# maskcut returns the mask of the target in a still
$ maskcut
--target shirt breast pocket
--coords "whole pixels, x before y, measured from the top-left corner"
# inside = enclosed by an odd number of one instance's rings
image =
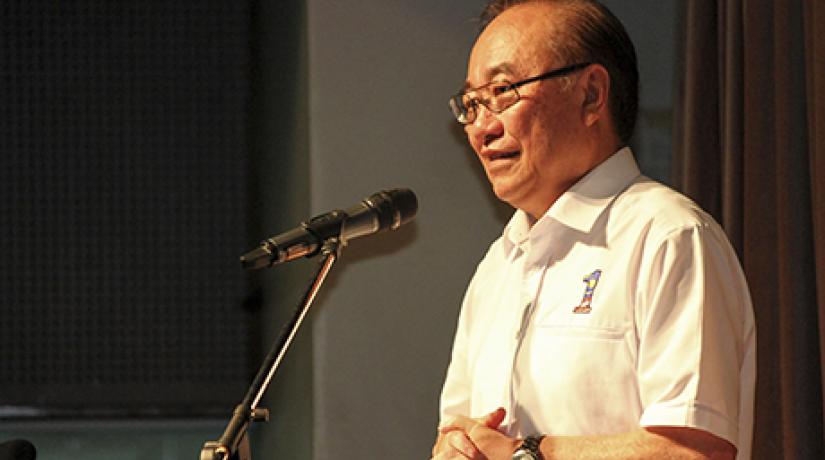
[[[540,381],[550,381],[563,387],[578,388],[614,382],[620,377],[624,378],[635,369],[632,350],[628,345],[628,328],[573,324],[539,323],[531,330],[526,345],[526,356],[529,360],[531,370]]]
[[[622,340],[625,336],[627,332],[627,328],[619,327],[609,327],[583,324],[569,323],[563,324],[546,322],[537,324],[535,330],[536,336],[542,336],[557,337],[561,339],[576,340]]]
[[[533,416],[539,425],[554,426],[559,430],[557,434],[585,433],[594,434],[614,432],[619,428],[632,428],[639,417],[638,388],[628,328],[546,323],[534,325],[526,338],[520,358],[519,372],[523,373],[520,386],[520,395],[547,411]]]
[[[634,368],[633,359],[634,354],[630,346],[629,327],[614,327],[577,322],[577,317],[566,323],[539,322],[532,329],[527,341],[527,349],[531,362],[531,368],[538,372],[555,374],[552,379],[568,385],[581,386],[582,379],[604,381],[616,379],[615,372],[625,373]]]

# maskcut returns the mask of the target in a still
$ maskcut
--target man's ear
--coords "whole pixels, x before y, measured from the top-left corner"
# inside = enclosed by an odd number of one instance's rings
[[[584,95],[582,107],[582,112],[583,120],[587,126],[591,126],[602,118],[609,117],[608,100],[610,89],[610,81],[608,72],[602,65],[594,64],[585,69],[581,79],[584,89]]]

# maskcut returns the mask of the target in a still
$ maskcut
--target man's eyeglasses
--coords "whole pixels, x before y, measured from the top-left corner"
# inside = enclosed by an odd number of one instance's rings
[[[553,70],[513,83],[506,80],[493,81],[482,86],[461,92],[451,97],[449,103],[451,109],[458,122],[462,124],[470,124],[476,119],[479,103],[494,113],[500,113],[515,104],[520,98],[517,88],[532,82],[564,76],[590,65],[590,63],[580,63]]]

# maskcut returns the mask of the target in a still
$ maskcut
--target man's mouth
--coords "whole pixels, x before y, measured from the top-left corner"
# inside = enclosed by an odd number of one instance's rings
[[[489,156],[489,159],[492,160],[507,159],[517,157],[520,153],[520,151],[516,151],[512,152],[508,152],[496,153]]]

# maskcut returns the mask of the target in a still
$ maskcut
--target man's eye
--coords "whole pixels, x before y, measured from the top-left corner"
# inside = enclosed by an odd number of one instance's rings
[[[491,91],[492,95],[497,96],[502,94],[510,90],[510,85],[506,83],[502,83],[500,84],[492,85],[490,89],[491,89]]]
[[[475,107],[478,103],[476,99],[468,96],[463,97],[463,104],[466,109],[470,110],[475,108]]]

